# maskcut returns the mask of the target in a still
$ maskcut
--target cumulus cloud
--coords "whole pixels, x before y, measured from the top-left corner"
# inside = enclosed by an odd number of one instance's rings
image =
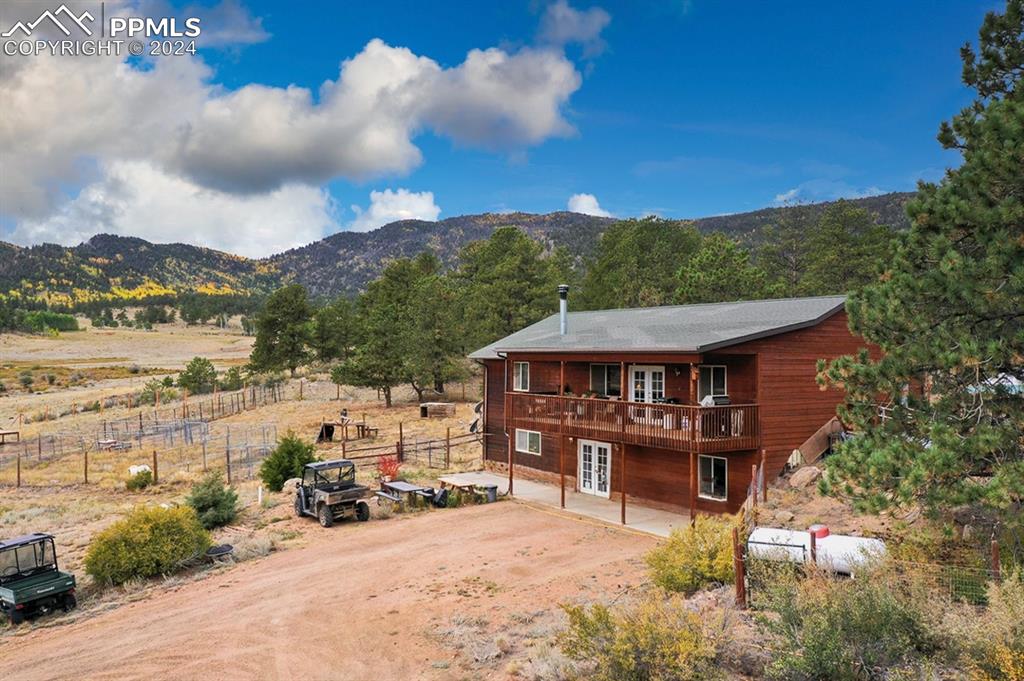
[[[318,240],[325,232],[337,231],[336,208],[326,190],[304,185],[288,185],[264,194],[240,197],[200,186],[186,179],[165,172],[145,161],[115,161],[105,168],[101,179],[84,187],[75,199],[63,205],[58,212],[44,219],[23,221],[16,226],[11,239],[18,243],[49,242],[74,245],[100,232],[136,236],[155,242],[185,242],[233,252],[250,257],[261,257]]]
[[[406,174],[424,161],[415,137],[428,130],[459,145],[513,153],[552,137],[575,133],[563,109],[582,81],[579,71],[555,42],[512,50],[494,48],[469,51],[463,62],[446,68],[430,58],[376,39],[341,64],[336,79],[325,81],[316,92],[299,86],[274,87],[253,83],[233,90],[223,87],[200,58],[180,57],[138,61],[109,56],[6,58],[0,64],[0,101],[4,102],[0,125],[0,224],[14,225],[14,238],[24,241],[31,234],[44,234],[72,212],[84,220],[96,215],[95,192],[121,185],[124,173],[142,167],[170,182],[218,197],[219,206],[237,196],[242,212],[252,207],[257,196],[273,203],[273,197],[304,190],[307,206],[323,194],[316,187],[339,178],[357,181]],[[262,24],[234,0],[194,11],[204,17],[206,38],[220,45],[245,44],[267,39]],[[163,239],[190,239],[188,226],[164,220]],[[62,224],[82,235],[109,230],[104,223]],[[142,0],[115,6],[121,14],[155,6],[163,0]],[[234,251],[248,250],[239,235]],[[421,204],[417,215],[431,215]],[[374,204],[363,212],[368,221]]]
[[[607,45],[600,35],[611,21],[610,13],[599,7],[593,7],[582,11],[574,8],[565,0],[559,0],[547,7],[542,17],[537,39],[543,43],[560,46],[572,43],[580,44],[583,48],[584,57],[593,57],[603,52]]]
[[[827,179],[817,179],[806,181],[784,192],[777,194],[774,198],[774,204],[781,204],[838,200],[842,198],[848,199],[863,198],[882,194],[886,191],[875,186],[863,187],[856,187],[842,181]]]
[[[436,221],[442,209],[435,204],[433,192],[412,192],[402,187],[394,191],[387,189],[383,191],[372,191],[370,195],[370,207],[363,209],[357,205],[350,206],[357,217],[347,227],[353,231],[369,231],[385,224],[399,220],[414,219],[429,221]]]
[[[595,195],[586,193],[579,193],[571,196],[568,201],[567,208],[570,212],[602,217],[612,217],[613,214],[601,208]]]

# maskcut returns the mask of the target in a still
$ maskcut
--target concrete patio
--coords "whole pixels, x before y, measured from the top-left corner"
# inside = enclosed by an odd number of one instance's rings
[[[620,514],[621,510],[620,502],[585,494],[580,494],[566,487],[566,509],[560,509],[560,491],[557,486],[524,479],[514,479],[513,497],[517,500],[600,521],[612,525],[622,527]],[[673,528],[685,526],[689,521],[689,514],[675,513],[632,504],[627,497],[626,528],[666,538]],[[497,485],[499,495],[507,492],[508,477],[485,471],[476,471],[445,476],[445,479],[456,479],[460,484]]]

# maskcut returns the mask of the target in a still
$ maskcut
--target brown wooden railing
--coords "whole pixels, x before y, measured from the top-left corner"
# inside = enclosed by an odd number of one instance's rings
[[[707,407],[686,405],[656,404],[569,397],[536,395],[525,393],[509,393],[512,427],[564,434],[576,437],[700,453],[756,449],[759,445],[759,421],[758,406],[754,404]]]

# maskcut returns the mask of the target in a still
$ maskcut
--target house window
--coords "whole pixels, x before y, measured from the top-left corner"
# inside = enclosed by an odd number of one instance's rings
[[[529,391],[529,362],[514,362],[514,376],[513,389],[516,391]]]
[[[594,392],[606,396],[621,396],[621,367],[617,364],[590,364],[590,389]]]
[[[726,369],[726,365],[702,365],[699,369],[699,388],[698,401],[707,396],[727,395]]]
[[[722,501],[727,500],[727,458],[719,457],[700,455],[699,460],[699,497]]]
[[[516,451],[530,454],[541,455],[541,433],[536,431],[516,429]]]

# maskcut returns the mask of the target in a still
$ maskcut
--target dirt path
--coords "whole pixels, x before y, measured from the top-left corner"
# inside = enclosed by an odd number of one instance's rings
[[[511,502],[434,512],[321,529],[310,520],[306,546],[276,554],[86,620],[35,631],[0,643],[0,677],[23,680],[68,678],[89,679],[366,679],[507,678],[501,662],[480,666],[454,650],[459,641],[443,642],[439,634],[458,632],[452,621],[471,617],[486,636],[505,636],[518,626],[522,613],[554,610],[560,601],[608,599],[642,579],[641,555],[654,544],[652,538],[567,518]]]

